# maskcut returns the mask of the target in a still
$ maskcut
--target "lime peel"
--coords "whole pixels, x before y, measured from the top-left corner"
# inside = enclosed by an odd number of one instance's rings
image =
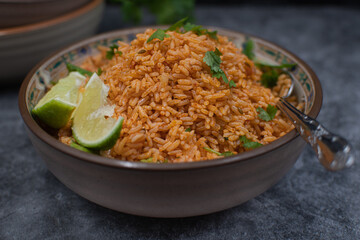
[[[124,118],[120,117],[118,119],[112,118],[114,111],[114,106],[107,105],[107,98],[109,87],[103,83],[96,73],[94,73],[85,87],[85,90],[82,95],[82,99],[77,108],[73,118],[73,124],[72,128],[73,136],[78,143],[85,147],[93,149],[102,150],[110,149],[116,142],[120,134]]]
[[[52,87],[38,103],[32,111],[32,113],[36,116],[43,122],[49,126],[56,129],[63,127],[67,124],[73,112],[77,105],[77,103],[79,88],[84,80],[87,79],[79,73],[73,72],[75,73],[70,73],[66,78],[60,79],[56,85]]]

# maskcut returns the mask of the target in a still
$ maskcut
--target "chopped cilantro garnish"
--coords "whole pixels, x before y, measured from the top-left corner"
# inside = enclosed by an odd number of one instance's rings
[[[140,162],[147,163],[152,163],[153,162],[153,158],[151,157],[149,158],[140,160]]]
[[[270,71],[265,71],[261,76],[261,83],[264,87],[271,88],[275,86],[276,86],[278,80],[279,74],[276,70],[272,69],[268,70]]]
[[[216,50],[214,51],[210,51],[206,52],[204,57],[203,60],[210,68],[214,73],[222,72],[221,68],[220,67],[220,63],[222,62],[220,56],[220,52],[216,47]]]
[[[216,40],[218,39],[217,35],[217,31],[213,31],[211,32],[204,28],[200,25],[196,25],[191,23],[186,23],[183,27],[185,31],[186,32],[191,31],[196,34],[200,36],[201,35],[207,35],[211,38]]]
[[[224,137],[225,140],[229,140],[229,138],[228,137]]]
[[[282,68],[290,69],[294,68],[297,64],[286,63],[279,65],[275,65],[260,61],[256,61],[254,62],[257,67],[261,68],[266,67],[273,68],[284,69]]]
[[[225,156],[230,156],[235,155],[230,151],[226,151],[228,152],[221,153],[217,151],[207,147],[204,147],[204,151],[205,150],[209,152],[214,153],[219,156],[223,156],[227,157]]]
[[[148,43],[154,39],[160,39],[158,40],[163,41],[165,37],[170,37],[170,35],[166,34],[164,30],[162,29],[158,29],[148,38],[147,43]]]
[[[257,142],[253,142],[249,140],[246,136],[242,136],[241,135],[240,140],[243,144],[243,148],[244,147],[248,149],[252,149],[262,146],[262,144]]]
[[[285,68],[290,69],[294,68],[297,64],[289,64],[287,63],[279,65],[274,65],[262,62],[256,61],[255,60],[255,64],[263,73],[261,76],[261,84],[266,87],[269,88],[276,86],[280,74],[284,73],[289,74],[285,71],[282,70]]]
[[[98,77],[99,76],[103,73],[103,70],[99,67],[96,73],[97,73]]]
[[[185,128],[185,132],[191,132],[191,128],[187,128],[186,130]]]
[[[220,57],[222,54],[216,47],[215,51],[210,51],[206,52],[204,57],[203,60],[210,68],[211,70],[212,76],[218,78],[222,78],[225,83],[229,85],[230,88],[236,86],[235,82],[232,79],[230,82],[226,76],[226,75],[220,67],[221,62],[222,62]]]
[[[118,50],[118,48],[119,46],[115,44],[111,46],[110,46],[108,51],[106,53],[106,58],[110,60],[114,57],[115,54],[119,54],[120,57],[122,54],[122,52]]]
[[[169,27],[166,31],[175,31],[184,26],[184,25],[188,19],[188,17],[186,17],[178,21]]]
[[[74,71],[78,72],[83,75],[86,76],[87,76],[91,77],[93,73],[94,72],[89,71],[74,65],[70,63],[66,63],[66,66],[69,72],[74,72]]]
[[[269,104],[268,105],[266,111],[263,108],[259,107],[256,109],[259,114],[258,117],[263,120],[265,121],[269,121],[274,119],[275,115],[276,115],[277,109],[276,107]]]
[[[254,49],[255,47],[254,41],[251,39],[250,39],[244,43],[243,46],[243,52],[242,50],[243,54],[244,54],[251,60],[253,60],[255,57]]]

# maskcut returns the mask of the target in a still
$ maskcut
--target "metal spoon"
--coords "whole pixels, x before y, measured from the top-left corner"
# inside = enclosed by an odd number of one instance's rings
[[[318,122],[300,111],[284,99],[290,96],[294,88],[294,76],[289,72],[287,72],[291,79],[292,84],[285,96],[281,97],[277,105],[280,110],[287,115],[294,125],[298,132],[306,142],[310,144],[315,152],[316,155],[322,165],[327,169],[331,171],[335,171],[340,170],[346,167],[350,167],[354,162],[355,158],[355,150],[347,140],[340,136],[330,132]]]

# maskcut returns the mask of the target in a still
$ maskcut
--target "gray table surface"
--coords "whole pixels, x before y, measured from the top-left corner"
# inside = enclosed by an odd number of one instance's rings
[[[86,200],[69,190],[50,173],[32,146],[25,132],[24,125],[17,109],[17,88],[1,88],[0,100],[0,239],[207,239],[360,239],[360,164],[341,172],[327,172],[317,161],[311,149],[307,147],[295,165],[279,183],[261,195],[237,207],[209,215],[179,219],[157,219],[134,216],[116,212],[99,206]],[[347,137],[356,149],[359,157],[360,143],[360,82],[359,78],[360,60],[360,13],[359,9],[327,7],[287,7],[233,6],[224,7],[212,6],[199,6],[195,12],[199,24],[218,26],[254,34],[277,43],[293,52],[303,59],[314,69],[322,83],[324,95],[323,107],[318,118],[326,127]],[[122,21],[117,7],[107,7],[99,32],[128,27]],[[145,22],[152,25],[153,19],[146,14]]]

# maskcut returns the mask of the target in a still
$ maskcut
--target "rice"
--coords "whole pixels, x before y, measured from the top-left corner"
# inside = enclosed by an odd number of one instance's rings
[[[124,116],[123,128],[116,144],[107,154],[114,158],[135,161],[150,158],[155,162],[187,162],[218,158],[216,154],[206,151],[204,147],[211,148],[219,152],[231,151],[235,154],[247,151],[239,139],[240,136],[245,136],[250,140],[263,144],[267,144],[282,136],[293,128],[292,124],[278,111],[274,119],[267,122],[259,118],[256,108],[260,107],[265,109],[270,104],[275,106],[280,96],[286,92],[291,82],[287,75],[280,75],[277,86],[271,89],[263,87],[260,83],[261,73],[249,59],[231,42],[225,37],[218,35],[218,40],[211,39],[206,35],[199,36],[191,32],[181,33],[168,31],[169,36],[162,41],[156,40],[146,43],[147,39],[156,31],[149,28],[145,33],[141,33],[129,44],[121,42],[117,43],[122,54],[108,61],[105,56],[108,49],[103,48],[100,56],[90,57],[81,66],[91,71],[96,71],[100,66],[103,71],[100,77],[110,88],[108,99],[115,105],[115,117]],[[207,51],[214,51],[217,47],[222,54],[221,68],[229,79],[236,83],[236,87],[231,88],[220,79],[212,77],[209,67],[203,61],[204,56]],[[292,99],[295,104],[297,99]]]

